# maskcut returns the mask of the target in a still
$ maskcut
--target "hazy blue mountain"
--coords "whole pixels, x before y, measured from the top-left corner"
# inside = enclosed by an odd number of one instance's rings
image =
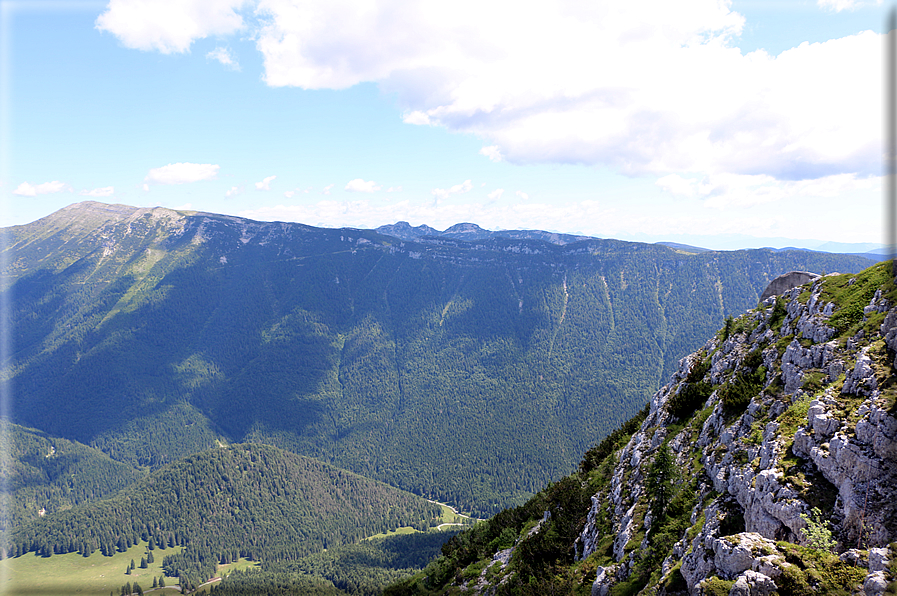
[[[235,217],[90,203],[76,204],[30,224],[7,228],[0,287],[11,304],[12,351],[7,365],[14,392],[12,421],[97,448],[117,461],[152,469],[214,445],[216,439],[270,443],[485,515],[518,502],[574,467],[582,452],[637,412],[684,356],[696,348],[730,316],[754,306],[769,280],[788,270],[857,272],[869,263],[863,258],[811,252],[759,250],[686,254],[664,246],[596,239],[563,242],[547,232],[522,232],[546,239],[491,236],[470,241],[427,234],[410,241],[369,230],[316,228],[296,223],[257,222]],[[467,223],[452,234],[480,234]]]
[[[473,223],[458,223],[441,232],[426,225],[417,226],[412,228],[407,222],[399,222],[395,224],[380,226],[375,230],[382,234],[394,236],[406,240],[416,240],[424,236],[434,236],[469,241],[484,240],[492,238],[500,238],[524,240],[541,240],[552,244],[563,245],[584,240],[598,240],[588,236],[565,234],[535,230],[506,230],[494,231],[486,230]]]

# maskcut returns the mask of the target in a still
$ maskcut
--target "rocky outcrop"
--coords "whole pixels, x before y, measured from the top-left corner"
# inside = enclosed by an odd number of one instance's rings
[[[772,296],[781,294],[791,289],[804,284],[819,277],[817,274],[799,271],[794,271],[780,275],[773,279],[761,295],[760,300],[762,302]]]
[[[485,594],[540,593],[581,593],[591,585],[592,596],[616,593],[750,595],[829,593],[880,595],[897,592],[892,562],[897,555],[897,321],[897,290],[887,262],[856,275],[811,276],[804,286],[780,288],[754,310],[728,324],[698,351],[680,361],[668,384],[657,391],[641,414],[587,453],[578,473],[532,499],[540,504],[519,527],[515,548],[491,554],[460,575],[470,577],[479,569],[479,579],[462,584],[461,593]],[[584,509],[566,513],[578,535],[571,549],[545,550],[547,538],[567,528],[535,513],[546,509],[562,514],[575,502]],[[525,573],[548,559],[553,562],[541,575]],[[498,528],[483,528],[486,536],[498,535]],[[575,555],[572,567],[558,563]],[[439,594],[452,594],[458,583]],[[553,491],[564,499],[551,501]]]
[[[604,595],[616,582],[631,581],[652,548],[652,532],[662,532],[671,525],[668,517],[653,516],[649,477],[652,463],[662,445],[674,454],[680,487],[693,482],[696,502],[685,525],[689,526],[663,560],[662,576],[647,580],[646,590],[657,593],[676,592],[673,575],[680,574],[690,593],[703,593],[710,580],[731,583],[730,594],[770,594],[780,590],[782,582],[802,581],[803,566],[793,566],[787,559],[822,549],[818,557],[834,557],[814,531],[831,532],[833,546],[843,555],[829,564],[851,566],[841,577],[855,578],[855,590],[881,595],[892,578],[887,562],[896,555],[888,545],[897,539],[897,392],[894,366],[897,349],[897,309],[891,304],[896,292],[891,282],[871,293],[868,280],[838,276],[819,277],[808,274],[790,274],[770,285],[770,298],[735,323],[727,337],[719,333],[698,352],[683,360],[672,380],[653,397],[648,418],[620,451],[609,489],[596,495],[577,546],[580,560],[593,555],[600,541],[597,519],[609,515],[613,520],[612,565],[600,564],[591,593]],[[683,397],[700,382],[711,388],[707,402],[691,404],[695,412],[682,419]],[[849,308],[858,315],[834,317],[839,310]],[[857,308],[856,295],[871,297]],[[810,516],[816,506],[823,521]]]

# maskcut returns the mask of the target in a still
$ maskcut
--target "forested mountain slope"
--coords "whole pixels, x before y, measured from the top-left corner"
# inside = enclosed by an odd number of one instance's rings
[[[49,436],[41,432],[0,421],[0,432],[5,439],[5,457],[0,460],[0,475],[3,479],[7,498],[0,514],[0,535],[6,535],[8,531],[28,521],[110,495],[143,477],[144,473],[127,464],[113,460],[108,455],[80,443]]]
[[[754,306],[769,280],[788,270],[859,271],[868,260],[821,253],[761,250],[683,254],[663,246],[595,239],[559,244],[530,239],[489,238],[472,242],[426,235],[413,242],[367,230],[315,228],[299,224],[256,222],[228,216],[81,202],[31,224],[6,229],[1,288],[10,304],[11,360],[5,363],[13,389],[12,421],[101,449],[113,459],[150,469],[214,445],[216,438],[271,443],[484,515],[521,500],[571,468],[586,448],[633,415],[684,355],[697,348],[725,319]]]
[[[897,593],[897,290],[890,260],[855,275],[826,276],[772,298],[727,325],[686,359],[640,414],[586,453],[578,472],[548,486],[521,507],[509,509],[454,537],[423,572],[385,591],[392,596],[419,594],[563,595],[685,594],[878,595]]]
[[[13,557],[33,551],[44,556],[78,551],[86,556],[98,549],[107,554],[125,550],[140,540],[185,547],[181,554],[168,557],[164,563],[168,577],[186,576],[194,585],[213,576],[217,565],[244,557],[256,560],[289,561],[403,526],[415,526],[422,531],[437,524],[443,508],[419,497],[317,461],[264,445],[237,444],[201,452],[158,470],[114,496],[53,514],[21,526],[6,538]]]

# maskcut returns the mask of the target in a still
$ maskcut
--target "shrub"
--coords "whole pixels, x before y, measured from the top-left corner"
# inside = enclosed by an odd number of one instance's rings
[[[703,405],[712,393],[713,389],[712,385],[703,380],[711,365],[710,357],[695,364],[689,372],[684,384],[678,393],[669,399],[667,407],[670,414],[678,419],[683,420],[687,418]]]
[[[708,596],[728,596],[728,594],[735,582],[721,579],[718,577],[714,576],[702,582],[703,593]]]
[[[775,301],[769,321],[769,327],[777,332],[780,330],[784,321],[786,314],[785,300],[780,296],[778,296]]]
[[[811,509],[812,517],[805,514],[800,514],[800,517],[806,522],[808,527],[801,529],[802,534],[806,537],[811,548],[827,552],[831,552],[835,546],[835,542],[832,537],[832,533],[828,527],[828,522],[822,519],[822,515],[818,506]]]

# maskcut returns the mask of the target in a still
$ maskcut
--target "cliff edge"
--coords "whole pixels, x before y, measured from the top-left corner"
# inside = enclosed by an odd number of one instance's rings
[[[897,594],[897,383],[894,376],[897,347],[897,289],[889,261],[854,275],[828,275],[765,299],[757,308],[727,324],[698,351],[683,359],[667,385],[656,393],[643,413],[586,454],[578,472],[543,490],[529,502],[455,537],[425,572],[386,593],[475,594],[773,594]]]

